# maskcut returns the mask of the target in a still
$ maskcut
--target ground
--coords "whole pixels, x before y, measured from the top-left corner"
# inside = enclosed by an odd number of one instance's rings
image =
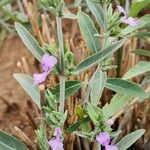
[[[28,52],[25,47],[21,41],[18,37],[11,37],[1,44],[0,45],[0,104],[1,108],[0,113],[0,129],[13,134],[15,135],[16,134],[16,130],[14,128],[15,126],[22,130],[31,140],[33,142],[35,142],[35,134],[34,129],[35,131],[36,126],[33,120],[35,113],[34,115],[33,109],[33,105],[30,99],[23,90],[13,77],[13,74],[19,72],[20,74],[21,70],[17,67],[17,62],[20,61],[23,56],[27,58],[27,60],[30,60],[29,63],[32,67],[33,61],[33,60],[30,53],[26,53]],[[32,72],[36,68],[31,67]]]

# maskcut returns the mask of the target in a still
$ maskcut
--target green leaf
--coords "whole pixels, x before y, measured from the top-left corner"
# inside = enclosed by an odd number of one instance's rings
[[[77,7],[81,4],[82,0],[74,0],[74,3],[72,5],[73,7]]]
[[[19,23],[16,22],[15,25],[15,29],[16,27],[17,32],[22,40],[23,42],[26,46],[36,58],[40,61],[42,56],[44,55],[44,53],[42,49],[38,43],[35,39],[28,31],[24,26]]]
[[[91,103],[87,103],[87,105],[86,109],[89,116],[95,125],[97,125],[100,121],[99,116],[101,115],[102,117],[102,110],[97,106],[95,106]]]
[[[130,102],[131,102],[132,98],[133,99],[132,97],[128,95],[116,94],[111,100],[110,104],[106,103],[103,107],[102,110],[103,112],[108,118],[111,117],[123,108]]]
[[[62,18],[71,19],[77,19],[77,16],[74,14],[70,12],[70,10],[65,7],[63,11],[64,14]]]
[[[101,51],[94,54],[90,56],[77,65],[77,66],[74,73],[77,74],[88,69],[89,68],[95,65],[106,58],[110,55],[114,53],[116,51],[124,44],[125,40],[121,40],[117,42],[114,44],[113,44],[110,46]]]
[[[75,7],[79,6],[82,1],[83,0],[74,0],[74,5]]]
[[[28,148],[24,145],[26,144],[24,144],[19,140],[12,136],[2,131],[0,131],[0,150],[28,150]]]
[[[98,32],[95,27],[93,22],[88,15],[81,11],[79,11],[77,15],[79,26],[82,34],[85,39],[86,44],[89,49],[93,52],[96,52],[100,50],[101,49],[100,44],[100,42],[99,37],[98,37],[94,35],[98,34]]]
[[[148,71],[150,71],[150,62],[145,61],[141,61],[138,63],[130,69],[128,71],[123,77],[122,79],[127,80],[139,75],[144,73]]]
[[[130,6],[132,6],[130,11],[129,14],[131,16],[136,17],[140,11],[148,5],[150,4],[150,0],[137,0]]]
[[[65,96],[66,98],[72,95],[78,90],[81,88],[82,84],[82,82],[75,80],[67,80],[69,81],[65,81]],[[59,98],[60,86],[60,84],[57,84],[55,88],[55,89],[52,90],[52,93],[55,94],[56,94],[57,100]]]
[[[76,131],[73,133],[82,138],[89,139],[90,137],[91,136],[87,134],[80,131]]]
[[[12,2],[12,0],[1,0],[0,2],[0,6],[6,5]]]
[[[150,51],[148,50],[140,49],[136,49],[132,51],[133,53],[143,56],[150,57]]]
[[[108,80],[107,78],[106,87],[106,88],[110,89],[119,93],[135,97],[147,98],[149,95],[138,85],[134,83],[129,82],[118,78],[109,78]]]
[[[34,85],[33,77],[32,79],[29,75],[21,74],[13,74],[14,77],[19,83],[25,91],[32,99],[37,105],[40,109],[41,108],[40,99],[40,94],[39,87],[36,85]]]
[[[7,36],[7,31],[4,29],[3,28],[0,32],[0,42],[4,41],[4,40]]]
[[[75,108],[74,112],[79,118],[83,118],[85,114],[85,110],[79,105],[78,104]]]
[[[140,129],[138,130],[137,130],[133,132],[126,136],[117,143],[116,146],[117,146],[119,150],[126,150],[133,144],[144,134],[145,130],[144,129]]]
[[[144,86],[148,84],[150,84],[150,72],[148,72],[145,76],[144,80],[142,82],[142,86]]]
[[[90,0],[86,0],[88,6],[94,16],[100,27],[102,27],[104,30],[106,27],[106,18],[104,12],[104,11],[101,6],[98,2],[95,2]]]
[[[136,33],[132,36],[135,36],[141,39],[148,40],[150,37],[150,32],[148,31],[141,31],[137,32],[134,32]]]
[[[43,122],[43,125],[42,123],[36,131],[37,138],[39,146],[41,150],[49,150],[50,149],[48,143],[47,135],[46,130],[46,126]]]
[[[91,103],[95,105],[96,105],[98,104],[101,97],[102,93],[104,89],[107,78],[106,72],[103,72],[100,70],[98,71],[94,74],[92,79],[91,80],[89,84],[91,88],[90,96],[91,100]]]
[[[90,127],[88,123],[86,122],[82,122],[82,127],[81,125],[82,131],[82,132],[86,134],[86,133],[90,133]]]
[[[116,130],[118,131],[111,132],[110,135],[112,137],[120,136],[118,135],[123,131],[121,130]]]
[[[67,131],[71,133],[75,131],[80,127],[81,123],[81,121],[79,121],[75,123],[70,126],[67,130]]]
[[[82,123],[86,123],[91,120],[90,119],[89,117],[85,117],[87,118],[83,118],[70,126],[68,126],[70,127],[66,130],[71,133],[75,131],[79,128]]]

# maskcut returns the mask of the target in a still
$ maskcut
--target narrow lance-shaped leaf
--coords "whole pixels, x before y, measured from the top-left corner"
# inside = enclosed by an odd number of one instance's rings
[[[74,0],[73,6],[76,7],[77,7],[81,4],[82,0]]]
[[[141,39],[147,40],[147,38],[150,38],[150,32],[148,31],[139,31],[135,32],[133,36],[137,37]]]
[[[111,117],[126,106],[129,102],[131,102],[132,99],[133,101],[133,97],[128,95],[116,94],[111,100],[110,104],[106,103],[102,109],[103,113],[108,117]]]
[[[44,55],[44,53],[42,49],[38,43],[35,39],[28,31],[24,26],[19,23],[15,23],[15,27],[17,31],[17,32],[22,40],[23,42],[26,46],[37,59],[38,60],[40,61],[42,56]]]
[[[123,77],[122,79],[126,80],[134,77],[144,73],[148,71],[150,71],[150,62],[145,61],[141,61],[138,63],[130,69],[128,71]]]
[[[0,6],[2,6],[12,2],[12,0],[1,0],[0,2]]]
[[[150,0],[141,0],[137,1],[137,0],[134,2],[133,3],[131,6],[132,6],[130,11],[129,14],[131,16],[136,17],[141,10],[149,4],[150,4]]]
[[[91,120],[90,119],[89,117],[85,117],[87,118],[83,118],[78,121],[70,126],[69,127],[67,130],[68,131],[71,133],[77,130],[80,126],[81,125],[83,124],[81,123],[87,123]]]
[[[78,130],[79,126],[80,128],[81,122],[82,121],[79,121],[75,123],[70,126],[67,130],[68,131],[71,133],[77,130]]]
[[[150,95],[148,94],[137,84],[126,81],[118,78],[112,78],[114,79],[109,78],[111,79],[107,79],[106,86],[106,88],[110,89],[119,93],[135,97],[146,98]]]
[[[70,12],[70,10],[65,7],[64,8],[63,13],[64,13],[62,18],[71,19],[77,19],[77,16],[74,14]]]
[[[71,81],[66,81],[65,84],[65,96],[66,98],[70,96],[75,93],[75,92],[81,88],[82,84],[82,82],[75,80],[69,80]],[[55,94],[57,98],[59,98],[59,94],[60,84],[57,84],[55,88],[56,89],[53,89],[51,90],[53,94]]]
[[[47,140],[46,126],[45,128],[46,125],[45,124],[41,124],[39,128],[39,129],[36,130],[36,133],[38,141],[39,146],[41,150],[49,150],[48,139]]]
[[[95,27],[93,22],[88,15],[81,11],[79,11],[77,15],[79,26],[82,34],[85,40],[87,46],[92,52],[96,52],[100,50],[101,49],[100,44],[100,42],[99,37],[98,37],[94,35],[98,34],[98,32]]]
[[[81,4],[82,0],[74,0],[74,2],[70,5],[67,7],[72,8],[77,7]]]
[[[119,150],[126,150],[133,144],[144,134],[145,130],[144,129],[140,129],[138,130],[137,130],[133,132],[126,136],[117,143],[116,146],[117,146]]]
[[[94,1],[88,0],[86,0],[88,6],[94,16],[100,27],[102,27],[104,30],[106,27],[106,18],[104,12],[104,11],[99,3]]]
[[[103,50],[92,55],[87,58],[77,65],[77,66],[74,73],[77,74],[81,72],[86,70],[91,67],[103,60],[110,55],[114,53],[113,52],[117,51],[120,47],[124,44],[125,40],[121,40],[117,42],[108,47]]]
[[[100,122],[99,121],[98,117],[101,113],[102,115],[102,110],[97,106],[96,106],[91,103],[87,103],[86,110],[89,116],[95,125],[98,125],[96,124]]]
[[[41,108],[40,99],[40,93],[39,89],[37,85],[34,85],[34,83],[33,78],[28,75],[22,74],[13,74],[14,78],[18,81],[27,94],[28,94],[37,105],[40,109]]]
[[[91,103],[95,105],[96,105],[98,104],[104,88],[105,86],[105,85],[107,78],[106,72],[102,72],[101,70],[99,71],[98,71],[94,74],[92,79],[91,80],[89,84],[91,88],[90,96],[91,100]]]
[[[150,72],[146,74],[144,79],[142,83],[142,85],[145,85],[150,83]]]
[[[12,136],[2,131],[0,131],[0,150],[28,150],[28,148],[24,145],[26,144],[24,144],[19,140]]]
[[[140,49],[136,49],[132,51],[134,53],[138,55],[149,57],[150,57],[150,51],[148,50]]]

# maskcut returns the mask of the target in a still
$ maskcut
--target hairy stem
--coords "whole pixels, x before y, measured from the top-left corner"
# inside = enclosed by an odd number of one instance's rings
[[[17,0],[18,6],[21,12],[21,13],[25,15],[25,13],[23,5],[21,1],[19,0]]]
[[[60,76],[60,102],[59,111],[63,113],[64,112],[64,108],[65,96],[65,77],[64,76]]]
[[[101,147],[99,143],[97,143],[97,150],[101,150]]]
[[[65,83],[64,68],[64,44],[63,40],[62,25],[62,21],[61,17],[56,17],[57,27],[57,31],[59,46],[59,51],[58,49],[59,53],[59,60],[60,74],[61,74],[59,78],[60,80],[60,94],[59,103],[60,101],[59,111],[63,113],[64,112],[64,108],[65,94]]]

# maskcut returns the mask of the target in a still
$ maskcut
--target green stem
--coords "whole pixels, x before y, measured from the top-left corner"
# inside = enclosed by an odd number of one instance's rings
[[[59,98],[60,102],[59,111],[63,113],[64,113],[64,109],[65,97],[65,76],[61,76],[59,77],[60,81],[60,100]]]
[[[22,14],[25,15],[25,13],[23,5],[21,1],[19,0],[17,0],[18,6]]]
[[[56,17],[57,27],[57,31],[59,46],[58,53],[59,51],[59,60],[60,74],[61,74],[59,78],[60,80],[60,92],[59,103],[60,101],[59,111],[63,113],[64,111],[65,94],[65,83],[64,68],[64,44],[63,40],[62,25],[62,18],[60,17]]]
[[[9,28],[8,24],[1,19],[0,20],[0,26],[1,24],[3,28],[4,27],[8,32],[13,33],[15,31],[13,29]]]
[[[101,150],[101,147],[99,143],[97,143],[97,150]]]

